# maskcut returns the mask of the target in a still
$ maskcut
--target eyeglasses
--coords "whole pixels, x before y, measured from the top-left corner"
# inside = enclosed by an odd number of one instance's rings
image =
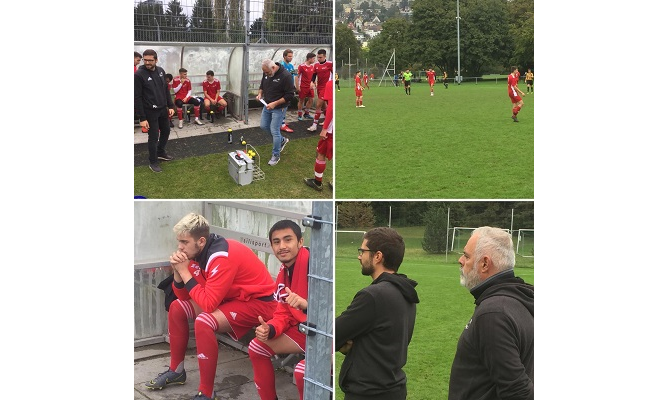
[[[362,256],[364,252],[368,251],[371,252],[375,252],[375,251],[368,249],[366,249],[358,248],[358,255],[361,256]]]
[[[146,62],[155,62],[155,60],[153,59],[145,59],[144,57],[143,61]]]

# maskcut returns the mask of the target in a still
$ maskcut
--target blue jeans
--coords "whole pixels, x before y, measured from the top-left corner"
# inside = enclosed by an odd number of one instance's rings
[[[273,144],[272,155],[276,157],[280,157],[280,149],[283,138],[281,134],[280,128],[286,116],[287,107],[270,110],[267,110],[265,106],[262,111],[260,123],[260,128],[265,131],[269,132],[273,137]]]

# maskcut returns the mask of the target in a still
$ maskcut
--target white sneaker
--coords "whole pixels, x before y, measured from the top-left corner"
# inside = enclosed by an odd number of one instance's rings
[[[184,128],[183,127],[183,120],[179,120],[178,127],[180,129]]]
[[[311,127],[307,128],[307,130],[313,132],[317,130],[317,124],[313,124]]]
[[[434,96],[434,94],[432,93],[429,95]]]
[[[359,108],[365,108],[365,105],[360,105]]]
[[[272,156],[267,165],[274,166],[279,162],[280,158],[281,157]]]
[[[194,122],[198,125],[203,125],[203,122],[198,119],[200,118],[195,118]]]

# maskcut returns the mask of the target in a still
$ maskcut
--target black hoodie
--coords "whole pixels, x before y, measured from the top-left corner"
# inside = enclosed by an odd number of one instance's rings
[[[165,72],[161,67],[157,66],[152,71],[146,68],[145,65],[141,65],[134,74],[134,104],[135,112],[139,117],[140,121],[146,120],[146,114],[152,111],[163,110],[167,108],[173,108],[174,104],[165,77]]]
[[[476,308],[470,321],[465,327],[458,343],[455,357],[452,366],[449,387],[449,400],[534,399],[533,383],[534,379],[534,287],[515,276],[513,269],[496,274],[470,290],[475,299]]]
[[[349,340],[353,341],[352,347],[345,357],[340,371],[339,384],[348,399],[357,396],[378,396],[383,399],[405,398],[406,376],[402,368],[407,363],[407,350],[413,333],[416,315],[416,305],[419,301],[415,287],[418,283],[401,274],[395,274],[384,272],[372,284],[358,292],[346,310],[335,320],[335,349],[339,350]]]

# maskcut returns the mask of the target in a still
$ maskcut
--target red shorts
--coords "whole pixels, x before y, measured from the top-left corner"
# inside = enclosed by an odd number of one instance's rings
[[[428,82],[430,86],[433,86],[435,83],[435,81],[429,80]]]
[[[519,94],[514,95],[510,93],[509,96],[512,102],[512,103],[516,103],[522,100],[522,99]]]
[[[327,137],[325,138],[320,137],[317,147],[317,152],[320,154],[324,154],[328,160],[332,160],[333,154],[333,135],[327,135]]]
[[[291,339],[300,347],[303,352],[305,352],[306,342],[306,335],[298,330],[298,325],[290,327],[287,331],[283,332],[283,334]]]
[[[255,299],[246,301],[233,300],[225,302],[217,308],[222,311],[231,327],[233,332],[227,332],[232,339],[237,340],[242,337],[251,329],[259,325],[258,315],[263,317],[264,321],[269,321],[272,317],[277,305],[277,301],[265,301]]]
[[[355,88],[355,93],[356,97],[360,97],[364,94],[362,94],[362,90],[356,89]]]
[[[323,100],[324,100],[323,98],[325,91],[325,86],[319,87],[318,85],[317,90],[317,95],[318,99]]]
[[[314,98],[314,93],[311,87],[305,88],[301,87],[299,91],[299,99],[312,98]]]

